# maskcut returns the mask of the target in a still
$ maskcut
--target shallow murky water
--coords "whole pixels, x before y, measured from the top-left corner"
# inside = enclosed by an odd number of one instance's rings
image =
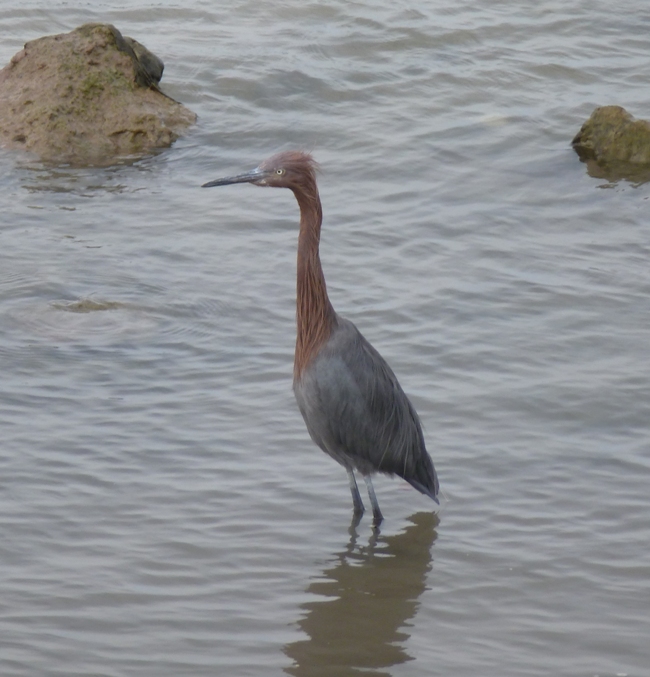
[[[136,163],[107,169],[47,168],[28,158],[0,153],[0,533],[0,674],[6,676],[351,675],[506,677],[650,675],[650,530],[648,522],[650,467],[650,268],[649,185],[591,177],[570,148],[570,140],[595,106],[614,103],[649,119],[647,38],[650,21],[645,3],[632,1],[618,14],[605,2],[259,3],[32,3],[0,2],[3,65],[28,40],[92,21],[110,21],[165,60],[164,89],[200,114],[198,127],[170,150]],[[297,208],[290,192],[245,186],[200,190],[203,181],[250,168],[278,149],[311,149],[323,167],[320,183],[325,215],[321,253],[332,301],[389,360],[420,413],[446,498],[442,513],[404,483],[378,478],[376,486],[387,522],[374,534],[368,517],[353,529],[346,473],[311,444],[291,393]]]

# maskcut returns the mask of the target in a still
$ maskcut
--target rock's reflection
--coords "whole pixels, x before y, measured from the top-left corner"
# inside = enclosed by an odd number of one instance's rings
[[[613,163],[603,164],[591,159],[581,159],[586,166],[588,174],[593,178],[606,180],[611,184],[615,184],[623,180],[627,181],[637,187],[650,181],[650,167],[643,165],[636,165],[629,163]]]
[[[386,537],[374,534],[367,546],[357,544],[358,535],[354,524],[350,529],[351,538],[346,550],[338,555],[333,566],[325,570],[319,579],[310,584],[307,591],[324,598],[302,605],[307,615],[297,624],[310,638],[284,646],[284,652],[295,662],[285,673],[299,677],[343,677],[363,674],[376,677],[389,675],[384,669],[413,659],[405,650],[404,644],[409,635],[405,625],[416,613],[419,597],[425,589],[426,575],[431,567],[431,547],[436,538],[437,515],[430,513],[418,513],[410,518],[412,525],[398,535]]]

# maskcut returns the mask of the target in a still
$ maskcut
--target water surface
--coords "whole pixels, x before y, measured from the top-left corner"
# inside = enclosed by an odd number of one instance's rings
[[[618,104],[648,119],[648,7],[638,0],[613,14],[610,2],[379,2],[79,3],[0,3],[3,64],[31,38],[70,30],[85,21],[109,21],[165,60],[164,90],[199,113],[193,132],[159,155],[108,169],[48,168],[31,159],[0,152],[0,532],[0,671],[3,677],[241,675],[580,677],[650,674],[649,440],[650,256],[649,185],[591,177],[569,143],[596,105]],[[353,529],[346,474],[310,442],[291,392],[297,209],[290,192],[237,186],[200,190],[205,181],[251,168],[276,151],[289,148],[311,149],[322,166],[320,184],[325,216],[321,253],[332,302],[387,357],[419,411],[447,501],[437,517],[432,502],[396,479],[375,482],[386,521],[375,534],[368,517]]]

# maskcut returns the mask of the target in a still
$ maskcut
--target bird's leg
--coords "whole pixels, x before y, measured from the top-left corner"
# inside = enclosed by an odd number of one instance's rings
[[[364,479],[366,484],[373,511],[373,522],[375,526],[379,526],[383,520],[383,516],[381,512],[371,480],[370,475],[364,475]]]
[[[350,469],[348,469],[349,484],[353,502],[355,516],[361,516],[364,512],[365,508],[364,507],[353,471]]]

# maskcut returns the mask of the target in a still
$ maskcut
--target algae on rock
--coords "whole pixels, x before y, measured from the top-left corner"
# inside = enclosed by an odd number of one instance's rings
[[[589,173],[594,176],[614,180],[625,178],[644,181],[650,179],[650,123],[645,120],[637,120],[622,107],[611,105],[596,108],[590,117],[583,125],[572,141],[572,145],[582,161],[587,163]]]
[[[170,145],[197,120],[194,113],[161,92],[158,85],[164,67],[162,61],[133,39],[124,37],[112,24],[94,24],[82,25],[68,34],[48,36],[29,42],[0,73],[0,144],[8,148],[21,149],[35,153],[45,161],[83,165],[109,165],[125,157],[140,156]]]

